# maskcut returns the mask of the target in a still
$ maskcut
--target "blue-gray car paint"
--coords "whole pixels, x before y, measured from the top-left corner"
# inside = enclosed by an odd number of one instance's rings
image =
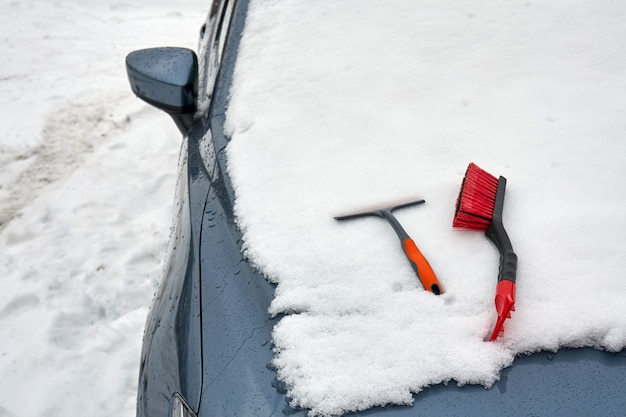
[[[208,117],[198,119],[189,132],[183,151],[177,203],[177,213],[163,276],[147,321],[141,360],[137,416],[169,416],[173,394],[178,392],[200,417],[227,416],[259,416],[306,415],[306,411],[289,408],[285,392],[269,365],[272,359],[271,330],[279,318],[268,317],[267,310],[274,294],[274,287],[245,260],[241,253],[241,234],[235,223],[233,213],[234,192],[227,173],[225,149],[229,139],[223,135],[224,118],[236,55],[245,20],[248,0],[238,0],[236,5]],[[543,352],[517,358],[513,366],[503,371],[500,381],[489,390],[481,386],[440,385],[428,388],[415,396],[415,403],[412,407],[396,406],[378,407],[351,415],[376,417],[429,416],[500,416],[507,415],[550,416],[624,415],[626,401],[626,352],[608,353],[586,348],[552,353]]]

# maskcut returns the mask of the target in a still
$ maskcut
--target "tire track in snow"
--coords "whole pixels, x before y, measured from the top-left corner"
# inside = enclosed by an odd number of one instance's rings
[[[56,183],[64,179],[80,165],[87,155],[91,153],[95,147],[126,129],[134,118],[148,110],[145,106],[138,105],[137,100],[129,94],[119,95],[111,97],[100,97],[72,102],[67,107],[50,114],[45,122],[42,133],[42,139],[37,145],[18,149],[0,145],[0,166],[14,175],[4,175],[9,180],[0,186],[0,231],[13,219],[34,199]],[[113,109],[108,103],[115,103],[118,108]]]

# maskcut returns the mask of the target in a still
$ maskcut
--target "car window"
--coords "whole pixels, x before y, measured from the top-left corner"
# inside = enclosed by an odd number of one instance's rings
[[[234,0],[214,0],[206,20],[200,31],[199,48],[199,79],[198,112],[203,115],[208,109],[211,99],[215,82],[220,65],[233,7]]]

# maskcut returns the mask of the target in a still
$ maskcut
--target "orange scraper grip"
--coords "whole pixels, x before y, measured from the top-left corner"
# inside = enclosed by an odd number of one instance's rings
[[[432,268],[429,263],[411,238],[407,238],[402,241],[402,247],[414,270],[418,276],[422,284],[426,290],[436,295],[442,294],[443,290]]]

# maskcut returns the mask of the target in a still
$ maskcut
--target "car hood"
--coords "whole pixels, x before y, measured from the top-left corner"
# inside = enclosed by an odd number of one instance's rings
[[[555,35],[543,50],[541,39],[527,35],[527,23],[541,26],[528,11],[510,25],[499,24],[511,16],[493,2],[480,7],[478,14],[399,2],[393,7],[342,6],[330,1],[311,11],[252,1],[241,43],[235,42],[237,69],[220,80],[224,97],[215,99],[210,119],[212,135],[199,142],[199,152],[215,156],[204,160],[212,185],[206,205],[201,244],[203,318],[203,336],[204,382],[202,406],[207,408],[211,398],[231,399],[243,412],[260,405],[269,416],[288,403],[325,416],[390,404],[415,405],[372,409],[366,413],[444,412],[451,403],[479,415],[527,408],[529,395],[538,404],[549,402],[569,411],[567,398],[597,395],[589,387],[621,387],[624,356],[585,349],[536,355],[514,361],[516,355],[548,349],[589,346],[619,351],[625,345],[623,317],[617,313],[624,294],[619,273],[624,265],[603,242],[614,242],[624,231],[615,215],[612,230],[596,220],[596,204],[578,204],[576,214],[569,210],[572,196],[603,182],[601,174],[573,182],[583,155],[567,144],[573,135],[583,149],[596,149],[594,135],[579,135],[578,124],[557,134],[545,116],[560,93],[546,87],[557,81],[561,60],[538,60],[562,39]],[[455,200],[466,164],[475,157],[510,178],[505,216],[520,259],[519,305],[498,343],[483,342],[496,313],[493,304],[497,251],[483,236],[450,231]],[[332,218],[344,210],[415,195],[426,198],[427,205],[399,217],[438,272],[446,293],[439,298],[422,291],[387,224],[370,220],[340,226]],[[595,156],[615,179],[626,177],[615,156],[621,148],[614,135],[598,132],[604,145]],[[622,202],[608,188],[599,186],[594,196],[613,214]],[[585,66],[570,74],[574,86],[585,85],[585,74],[602,75]],[[581,120],[578,107],[559,102],[558,111]],[[594,406],[614,410],[621,406],[615,398],[605,404],[593,400]],[[564,90],[571,98],[590,90],[585,87]],[[592,235],[566,227],[574,220]],[[528,136],[551,137],[549,147]],[[589,272],[587,255],[594,260],[594,272]],[[580,55],[572,54],[565,61],[575,63]],[[383,18],[392,8],[396,19]],[[452,381],[465,387],[441,386]],[[519,101],[519,91],[531,91]],[[235,16],[243,29],[242,13]],[[555,374],[566,386],[555,384]],[[609,84],[603,93],[613,94]]]

